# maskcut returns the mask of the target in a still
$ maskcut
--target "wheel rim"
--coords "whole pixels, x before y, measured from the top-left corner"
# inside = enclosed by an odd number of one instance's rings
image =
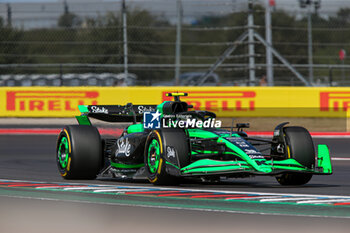
[[[68,164],[69,152],[69,148],[68,141],[66,137],[62,137],[59,145],[57,154],[60,166],[64,169],[66,168]]]
[[[157,170],[159,165],[160,157],[160,147],[158,141],[155,139],[153,139],[150,144],[148,148],[147,165],[148,163],[149,170],[151,173],[155,173]]]

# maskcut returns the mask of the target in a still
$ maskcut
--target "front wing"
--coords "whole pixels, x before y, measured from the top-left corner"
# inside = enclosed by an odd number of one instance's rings
[[[276,175],[284,173],[311,173],[317,175],[328,175],[332,174],[331,160],[328,148],[326,145],[318,145],[318,150],[316,167],[312,168],[307,168],[302,165],[293,159],[279,160],[267,160],[263,163],[256,166],[252,166],[249,162],[245,161],[240,161],[236,160],[232,161],[222,161],[207,159],[202,159],[192,163],[189,165],[180,169],[179,170],[181,176],[192,176],[215,175],[224,175],[240,173],[246,174],[257,175]],[[173,164],[167,163],[168,166],[172,166],[174,168]]]

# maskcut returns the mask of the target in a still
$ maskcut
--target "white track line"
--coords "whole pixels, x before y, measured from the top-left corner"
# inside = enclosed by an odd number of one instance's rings
[[[336,158],[331,158],[331,160],[338,161],[350,161],[350,158],[346,158],[334,157]]]
[[[61,189],[66,191],[67,190],[88,190],[99,189],[103,188],[104,189],[109,187],[107,186],[101,186],[99,187],[73,187],[63,188]]]
[[[97,189],[93,191],[94,193],[105,192],[131,192],[135,191],[133,192],[145,191],[149,191],[149,189],[120,189],[116,188],[118,189]]]
[[[327,199],[323,200],[317,200],[301,201],[297,202],[297,204],[318,204],[318,203],[322,204],[327,203],[342,202],[350,202],[350,199]]]
[[[249,200],[254,199],[269,198],[280,198],[283,196],[281,195],[277,196],[273,196],[269,195],[271,196],[264,196],[248,197],[250,196],[246,197],[235,197],[225,198],[225,200]]]
[[[265,199],[261,199],[260,202],[274,202],[289,201],[305,200],[314,200],[318,198],[314,197],[298,197],[296,198],[275,198]]]

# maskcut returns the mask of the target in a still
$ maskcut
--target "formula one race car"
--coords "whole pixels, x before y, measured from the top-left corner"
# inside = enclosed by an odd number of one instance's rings
[[[168,93],[167,96],[173,96],[175,101],[166,101],[158,105],[136,105],[128,104],[124,106],[118,105],[82,105],[78,107],[82,114],[76,117],[79,125],[66,126],[59,134],[57,144],[56,155],[58,170],[64,179],[94,179],[98,176],[110,176],[122,178],[147,177],[152,184],[170,184],[179,183],[185,177],[198,177],[204,180],[213,180],[223,178],[246,177],[258,175],[264,175],[275,176],[278,182],[283,185],[305,185],[315,175],[332,175],[332,167],[328,147],[324,145],[318,145],[318,153],[316,154],[312,139],[309,133],[305,128],[296,126],[286,127],[287,122],[280,124],[274,129],[273,139],[250,137],[242,130],[250,124],[238,124],[234,127],[220,127],[221,122],[215,119],[215,113],[206,111],[190,111],[191,106],[184,102],[180,101],[180,96],[187,96],[187,93]],[[113,138],[101,138],[99,132],[96,127],[92,126],[89,117],[109,122],[134,122],[125,128],[121,136]]]

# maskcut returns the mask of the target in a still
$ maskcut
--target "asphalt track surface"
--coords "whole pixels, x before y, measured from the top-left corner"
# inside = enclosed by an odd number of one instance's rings
[[[57,170],[55,159],[56,135],[0,135],[0,232],[106,232],[112,231],[143,232],[276,232],[350,232],[350,163],[349,159],[350,138],[314,139],[315,144],[323,143],[329,146],[332,157],[339,160],[333,160],[334,175],[328,176],[315,176],[307,185],[299,187],[281,187],[273,177],[259,177],[224,180],[218,183],[202,182],[191,180],[177,187],[155,187],[142,180],[134,181],[103,179],[88,181],[79,180],[66,181],[61,178]]]

